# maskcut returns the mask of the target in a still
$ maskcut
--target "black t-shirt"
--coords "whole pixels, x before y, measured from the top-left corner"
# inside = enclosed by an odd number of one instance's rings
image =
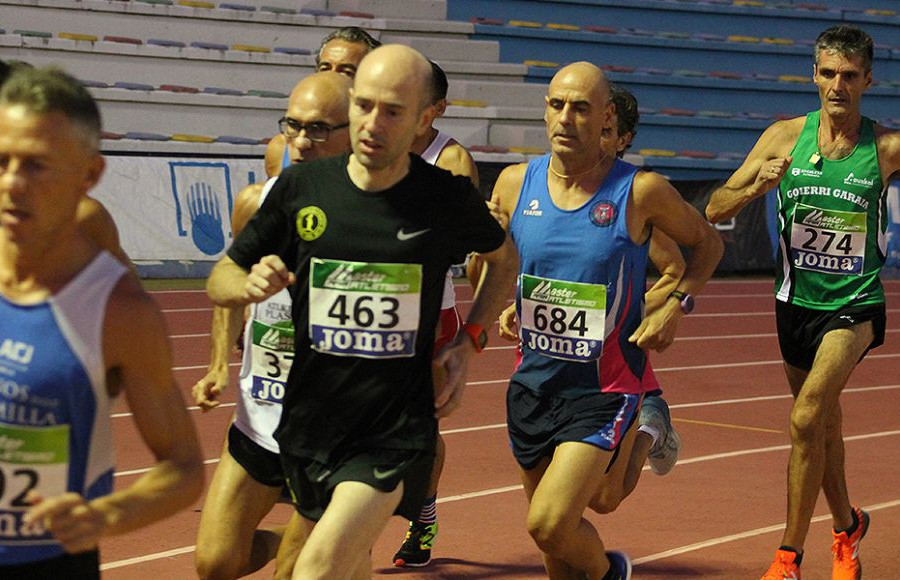
[[[446,271],[467,252],[491,252],[501,245],[506,235],[490,214],[479,194],[466,177],[456,177],[411,155],[410,173],[392,188],[378,192],[366,192],[354,186],[347,172],[348,155],[290,166],[281,175],[265,201],[227,253],[239,265],[248,269],[265,255],[278,254],[299,279],[292,288],[296,356],[285,389],[283,416],[275,435],[283,452],[325,461],[358,449],[432,449],[436,433],[431,376],[432,349]]]

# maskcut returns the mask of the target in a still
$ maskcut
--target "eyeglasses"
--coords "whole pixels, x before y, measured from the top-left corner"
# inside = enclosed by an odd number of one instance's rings
[[[329,139],[331,131],[344,128],[349,126],[349,122],[337,125],[331,125],[321,122],[316,122],[305,124],[286,116],[279,119],[279,131],[287,138],[292,139],[297,137],[301,131],[305,131],[307,138],[314,142],[324,142]]]

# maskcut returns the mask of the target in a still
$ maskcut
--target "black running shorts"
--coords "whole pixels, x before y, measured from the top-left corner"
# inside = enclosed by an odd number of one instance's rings
[[[516,382],[511,382],[507,394],[508,431],[514,456],[524,470],[534,469],[544,457],[552,457],[556,447],[565,442],[580,442],[587,443],[608,451],[615,450],[637,418],[641,398],[640,394],[599,393],[571,399],[562,397],[541,395]]]
[[[359,481],[384,492],[391,492],[403,481],[403,496],[394,513],[412,521],[419,515],[427,493],[434,462],[434,453],[413,450],[380,449],[353,453],[333,463],[325,464],[308,458],[294,457],[282,454],[282,465],[298,512],[304,517],[313,521],[319,520],[330,502],[334,491],[338,484],[345,481]]]
[[[259,445],[240,430],[233,422],[228,431],[228,452],[254,480],[263,485],[271,487],[282,487],[286,484],[279,455],[268,450]]]
[[[25,564],[6,566],[0,565],[0,579],[55,580],[61,579],[72,580],[101,580],[100,571],[99,554],[98,550],[94,550],[75,554],[66,554],[53,558]]]
[[[873,340],[860,359],[870,350],[884,343],[886,320],[885,304],[879,304],[844,308],[832,311],[811,309],[776,300],[776,319],[779,343],[783,360],[792,366],[805,371],[811,370],[816,353],[826,333],[833,330],[852,327],[868,321],[872,322],[874,336]]]

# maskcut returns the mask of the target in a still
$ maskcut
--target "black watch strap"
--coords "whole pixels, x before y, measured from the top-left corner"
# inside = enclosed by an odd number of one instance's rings
[[[668,296],[667,298],[674,298],[678,300],[681,309],[684,314],[690,314],[694,308],[694,299],[691,294],[677,290],[673,290]]]

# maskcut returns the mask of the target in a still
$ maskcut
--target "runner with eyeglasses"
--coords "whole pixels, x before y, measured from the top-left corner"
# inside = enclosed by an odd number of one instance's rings
[[[284,484],[277,443],[271,435],[279,423],[285,382],[293,357],[293,326],[291,322],[291,299],[286,289],[271,298],[250,308],[250,316],[244,325],[245,308],[214,307],[211,358],[208,373],[192,388],[195,401],[205,412],[217,406],[229,379],[228,366],[231,350],[244,326],[243,353],[235,418],[229,429],[227,440],[205,501],[197,541],[196,566],[200,578],[236,578],[260,569],[275,556],[284,536],[287,544],[303,541],[293,533],[285,534],[284,528],[255,529],[281,496]],[[286,114],[278,122],[291,163],[300,163],[336,155],[349,151],[348,115],[350,78],[333,72],[323,72],[310,75],[297,84],[290,97]],[[264,185],[251,185],[238,193],[232,214],[232,231],[236,237],[257,210],[278,178],[274,177]],[[292,525],[291,530],[303,531],[301,527]],[[293,552],[287,545],[282,550]]]
[[[334,125],[322,122],[314,122],[305,124],[291,117],[286,116],[279,119],[279,132],[288,139],[293,140],[300,136],[300,133],[305,131],[305,136],[310,142],[320,143],[328,141],[332,131],[348,127],[350,122]]]
[[[353,26],[335,29],[322,40],[316,58],[316,71],[321,72],[333,72],[341,74],[351,79],[355,76],[359,63],[366,54],[382,44],[363,29]],[[275,177],[290,164],[287,149],[285,145],[285,135],[283,131],[271,138],[266,148],[265,159],[266,172],[268,177]]]

